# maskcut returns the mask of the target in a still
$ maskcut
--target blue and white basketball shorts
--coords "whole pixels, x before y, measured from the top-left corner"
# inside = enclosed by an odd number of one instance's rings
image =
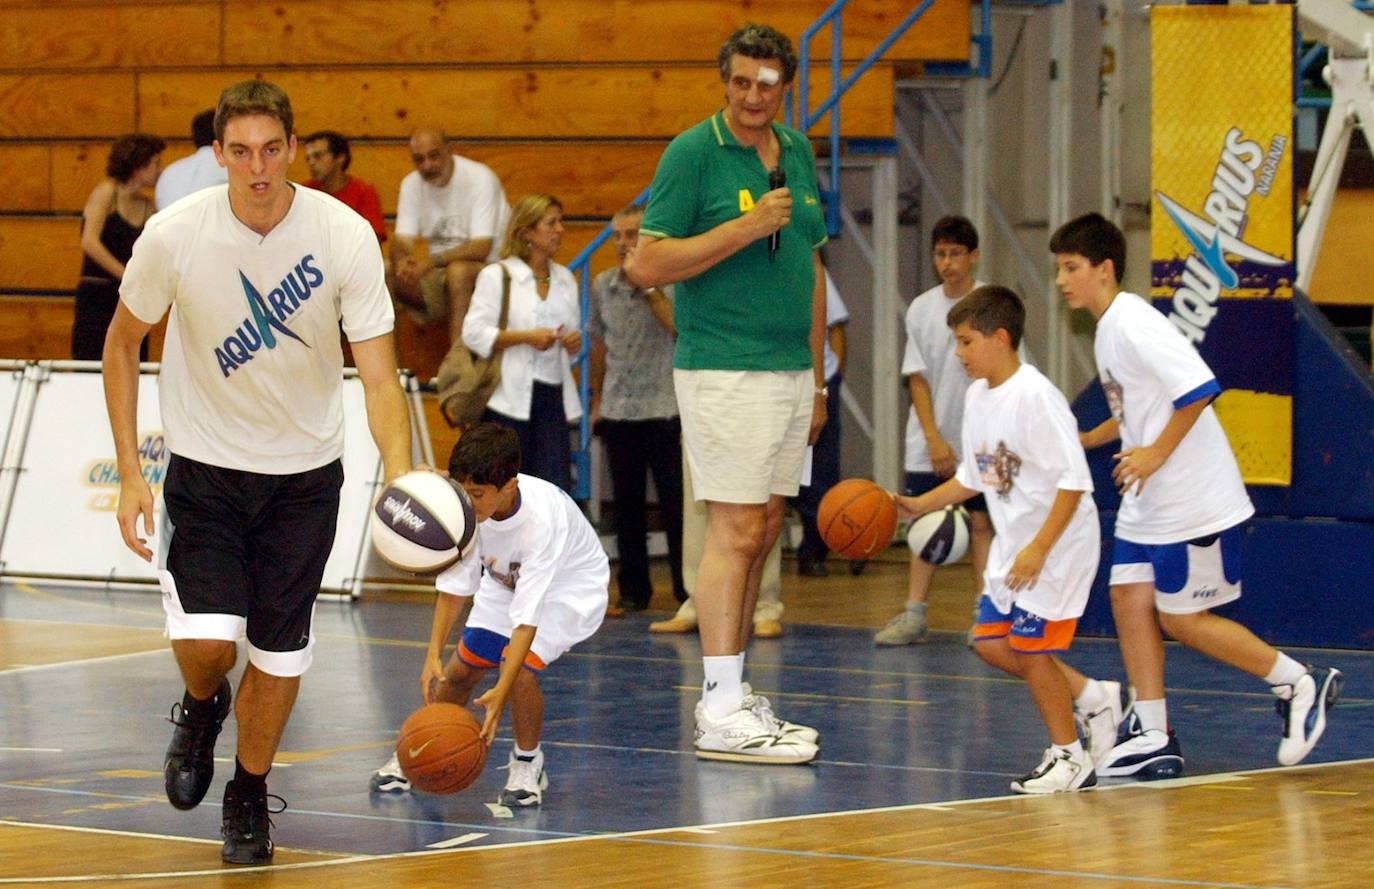
[[[1154,583],[1156,591],[1156,606],[1159,612],[1181,614],[1196,613],[1238,600],[1241,595],[1243,528],[1243,523],[1216,534],[1180,543],[1157,545],[1139,544],[1117,538],[1114,545],[1110,584]]]
[[[269,475],[208,465],[172,453],[165,479],[159,571],[168,638],[234,641],[246,636],[249,662],[266,674],[283,677],[300,676],[311,665],[314,642],[312,615],[336,529],[343,470],[339,459],[305,473]]]

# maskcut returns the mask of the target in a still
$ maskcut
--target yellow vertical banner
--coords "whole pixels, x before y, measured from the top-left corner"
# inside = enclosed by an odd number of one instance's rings
[[[1225,391],[1215,404],[1248,484],[1288,485],[1291,480],[1293,357],[1292,287],[1295,274],[1292,116],[1295,47],[1293,6],[1276,4],[1259,6],[1155,6],[1151,11],[1152,67],[1151,161],[1152,183],[1151,248],[1152,297],[1157,307],[1197,346]]]

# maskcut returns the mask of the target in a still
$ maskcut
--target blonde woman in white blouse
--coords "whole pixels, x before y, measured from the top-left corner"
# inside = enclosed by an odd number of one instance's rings
[[[500,259],[480,271],[462,330],[462,341],[479,356],[501,353],[501,378],[482,418],[509,426],[519,434],[522,456],[521,470],[571,490],[569,423],[581,417],[582,411],[570,364],[582,345],[577,284],[569,269],[551,260],[561,245],[563,207],[556,197],[546,194],[521,197],[513,207]],[[505,329],[498,328],[504,282],[509,275],[509,308]]]

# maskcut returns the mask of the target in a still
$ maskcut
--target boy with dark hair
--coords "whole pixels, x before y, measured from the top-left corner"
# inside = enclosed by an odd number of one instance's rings
[[[424,702],[445,701],[466,705],[474,687],[489,669],[499,668],[495,686],[476,699],[486,710],[482,731],[486,744],[493,743],[507,699],[511,702],[515,743],[510,755],[508,781],[498,800],[506,806],[539,806],[548,784],[540,742],[544,704],[537,678],[547,666],[598,629],[607,609],[609,564],[596,532],[564,490],[539,478],[519,473],[520,451],[517,433],[501,424],[483,422],[467,430],[451,452],[449,477],[467,493],[479,523],[477,545],[470,555],[438,576],[436,586],[439,591],[420,682]],[[410,789],[394,756],[371,777],[372,791],[402,791]],[[470,603],[471,607],[459,644],[445,665],[442,659],[454,626]]]
[[[947,314],[959,359],[973,381],[966,392],[960,461],[953,477],[918,497],[895,496],[900,512],[915,517],[985,493],[996,535],[992,541],[975,630],[974,651],[989,664],[1025,680],[1052,741],[1037,768],[1010,784],[1015,792],[1039,794],[1080,790],[1096,785],[1093,759],[1075,732],[1074,697],[1103,690],[1053,656],[1068,650],[1096,573],[1100,540],[1090,472],[1077,438],[1075,421],[1063,396],[1036,368],[1020,362],[1017,353],[1024,325],[1024,309],[1018,296],[1007,288],[986,286],[975,289]]]
[[[979,234],[971,222],[962,216],[945,216],[936,222],[931,237],[933,263],[941,283],[916,297],[907,310],[905,323],[907,338],[901,371],[906,378],[911,406],[906,425],[904,493],[913,497],[932,489],[955,472],[965,392],[970,382],[955,354],[955,344],[945,317],[953,306],[979,284],[972,274],[978,258]],[[904,645],[925,641],[928,631],[926,611],[929,589],[937,567],[911,554],[907,601],[903,611],[874,636],[877,645]],[[970,549],[976,584],[981,582],[993,531],[984,499],[977,495],[965,505],[970,514]]]
[[[1112,607],[1126,670],[1135,694],[1121,741],[1098,771],[1105,776],[1167,777],[1182,773],[1182,752],[1167,720],[1164,692],[1164,653],[1160,628],[1186,645],[1262,679],[1272,688],[1284,726],[1277,759],[1288,766],[1305,759],[1325,729],[1326,711],[1337,699],[1343,678],[1335,668],[1308,667],[1260,640],[1249,629],[1210,610],[1241,597],[1242,525],[1254,512],[1233,454],[1210,403],[1222,392],[1210,369],[1188,340],[1142,297],[1119,290],[1125,259],[1125,238],[1115,225],[1095,212],[1070,221],[1054,233],[1049,246],[1058,267],[1056,281],[1069,307],[1089,311],[1097,321],[1094,353],[1112,417],[1079,437],[1087,449],[1122,440],[1113,476],[1122,492],[1110,578]]]

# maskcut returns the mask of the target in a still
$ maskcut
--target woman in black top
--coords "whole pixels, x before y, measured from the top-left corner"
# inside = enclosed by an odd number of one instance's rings
[[[153,136],[133,134],[120,137],[112,146],[106,168],[107,176],[94,187],[83,209],[81,242],[83,254],[80,282],[77,289],[72,337],[72,358],[80,360],[100,360],[107,328],[118,303],[118,288],[135,241],[155,209],[154,202],[143,193],[154,185],[161,171],[161,153],[166,146],[163,140]],[[141,358],[147,359],[147,341],[142,345]]]

